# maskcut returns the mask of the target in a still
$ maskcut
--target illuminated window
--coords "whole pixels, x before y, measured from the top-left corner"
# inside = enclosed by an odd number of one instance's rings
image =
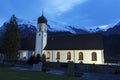
[[[50,52],[47,52],[46,58],[49,59],[50,59]]]
[[[92,61],[97,61],[97,53],[96,52],[92,52]]]
[[[26,59],[27,54],[25,50],[23,53],[23,59],[26,60]]]
[[[67,60],[71,60],[71,52],[68,52],[67,55]]]
[[[83,52],[79,52],[79,60],[83,60]]]
[[[23,57],[26,57],[26,51],[23,52]]]
[[[33,50],[32,55],[33,57],[35,54]]]
[[[60,52],[57,52],[57,54],[56,59],[60,59]]]

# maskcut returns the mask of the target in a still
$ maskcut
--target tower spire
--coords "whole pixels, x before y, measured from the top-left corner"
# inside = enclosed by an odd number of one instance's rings
[[[44,8],[42,8],[41,11],[42,15],[38,18],[38,23],[43,23],[47,24],[47,20],[44,16]]]
[[[44,13],[44,8],[42,8],[42,16]]]

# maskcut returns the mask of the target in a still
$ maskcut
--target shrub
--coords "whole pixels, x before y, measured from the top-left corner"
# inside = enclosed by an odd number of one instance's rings
[[[28,64],[33,65],[35,62],[35,56],[34,55],[30,57],[27,62]]]
[[[40,54],[36,54],[38,55],[36,56],[34,62],[35,60],[35,64],[38,64],[41,60]]]
[[[28,59],[27,63],[31,65],[36,64],[38,64],[39,63],[41,58],[39,53],[38,55],[37,53],[37,56],[33,55]]]

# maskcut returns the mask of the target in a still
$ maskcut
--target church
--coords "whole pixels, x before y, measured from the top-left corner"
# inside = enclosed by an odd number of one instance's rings
[[[39,55],[45,54],[46,56],[46,61],[52,62],[56,62],[67,63],[69,61],[73,61],[75,63],[92,64],[104,64],[104,53],[103,42],[102,35],[98,34],[88,34],[72,35],[56,36],[48,36],[47,33],[47,20],[44,16],[43,13],[38,19],[37,24],[36,41],[35,47],[35,51],[22,50],[18,51],[20,52],[20,59],[22,60],[26,59],[27,60],[31,55],[36,54],[34,55],[41,54]]]

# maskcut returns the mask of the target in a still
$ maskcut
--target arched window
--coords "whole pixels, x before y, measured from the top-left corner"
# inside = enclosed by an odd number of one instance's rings
[[[60,52],[57,52],[56,59],[60,59]]]
[[[67,55],[67,60],[71,60],[71,52],[68,52]]]
[[[92,61],[97,61],[97,53],[96,52],[92,52]]]
[[[83,52],[79,52],[79,60],[83,60]]]
[[[23,60],[26,60],[27,55],[27,51],[23,51]]]
[[[35,55],[34,51],[32,51],[32,55],[30,56],[34,56]]]
[[[46,58],[49,59],[50,59],[50,52],[47,52]]]

